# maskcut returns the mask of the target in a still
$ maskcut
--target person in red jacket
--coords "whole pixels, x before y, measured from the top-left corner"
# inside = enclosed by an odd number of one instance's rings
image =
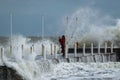
[[[59,40],[62,50],[63,56],[65,56],[65,42],[66,40],[64,34],[61,39],[60,37]]]

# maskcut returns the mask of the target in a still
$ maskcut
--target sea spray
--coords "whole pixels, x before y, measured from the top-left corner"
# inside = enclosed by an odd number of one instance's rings
[[[120,33],[120,24],[119,26],[120,21],[119,19],[115,19],[110,16],[106,15],[101,15],[101,12],[97,10],[91,8],[85,7],[78,9],[77,11],[73,13],[73,15],[69,17],[68,27],[67,31],[68,30],[66,34],[66,37],[68,41],[69,46],[70,45],[74,45],[75,42],[80,42],[81,44],[84,43],[89,43],[87,42],[94,43],[96,47],[98,42],[99,44],[99,41],[102,45],[100,46],[104,46],[103,45],[105,41],[110,41],[114,43],[115,45],[120,46],[115,42],[118,41],[119,41],[119,37],[120,37],[118,34]],[[78,23],[76,28],[76,21],[76,17],[78,18]]]
[[[109,63],[60,63],[56,65],[53,66],[55,66],[54,69],[54,73],[49,74],[45,74],[44,77],[45,79],[46,77],[46,80],[54,79],[58,80],[56,79],[60,80],[58,79],[62,80],[60,79],[65,80],[70,80],[68,79],[72,80],[70,79],[80,80],[78,79],[86,80],[86,78],[90,80],[94,79],[95,80],[108,80],[108,78],[111,80],[115,80],[116,74],[116,72],[118,76],[119,73],[118,73],[120,70],[120,65],[119,61],[118,63],[111,62]]]
[[[67,79],[69,80],[71,78],[75,79],[77,77],[78,79],[82,78],[91,78],[91,77],[96,79],[97,78],[113,78],[113,80],[114,80],[115,74],[119,72],[120,70],[120,63],[113,63],[115,62],[107,63],[76,63],[66,63],[62,62],[57,64],[54,64],[49,60],[53,58],[51,58],[46,61],[42,60],[44,59],[39,58],[36,60],[34,56],[33,58],[31,53],[29,53],[31,45],[33,44],[30,43],[25,43],[24,46],[25,51],[24,52],[25,56],[24,58],[17,60],[17,57],[19,57],[19,53],[21,52],[21,49],[17,51],[16,52],[17,48],[12,49],[15,50],[15,54],[14,52],[16,58],[10,58],[9,56],[5,56],[7,57],[6,63],[6,67],[7,66],[16,70],[16,72],[20,75],[26,80],[42,80],[59,79]],[[41,41],[34,44],[35,52],[32,54],[37,56],[42,53],[39,52],[38,50],[39,53],[36,53],[36,50],[40,49],[42,49],[38,47],[38,46],[43,43],[42,41]],[[48,39],[48,41],[46,40],[47,41],[46,44],[45,43],[45,40],[44,42],[44,43],[45,44],[47,47],[49,43],[51,43]],[[50,57],[52,55],[49,53],[46,54]],[[27,55],[31,55],[31,57],[27,56]],[[25,57],[29,57],[29,59],[27,58],[25,58]],[[52,44],[56,45],[55,43]],[[36,45],[37,47],[35,47]],[[21,48],[20,46],[19,48]],[[32,60],[31,58],[32,56]],[[86,79],[82,79],[84,80]],[[49,51],[49,48],[48,49]],[[28,51],[28,54],[27,53]]]
[[[36,55],[41,55],[42,53],[42,48],[41,46],[43,43],[46,48],[46,51],[47,55],[50,55],[51,53],[51,44],[53,44],[52,48],[53,50],[52,51],[54,51],[54,46],[55,44],[57,48],[57,52],[59,50],[58,47],[59,45],[55,43],[49,39],[39,40],[38,41],[33,43],[32,41],[31,43],[31,39],[23,36],[21,35],[14,35],[16,36],[13,35],[12,49],[12,53],[10,53],[10,48],[9,41],[6,47],[5,45],[5,53],[6,57],[11,58],[15,58],[15,55],[17,57],[18,55],[18,58],[21,58],[22,55],[22,59],[23,58],[27,59],[29,57],[27,57],[30,53],[30,47],[33,47],[33,54],[31,55],[35,54]],[[22,47],[21,46],[23,46],[23,50]]]
[[[48,61],[23,61],[19,62],[6,62],[6,65],[11,68],[15,69],[18,74],[22,76],[25,80],[32,80],[38,77],[39,77],[44,74],[49,73],[53,70],[52,63]]]

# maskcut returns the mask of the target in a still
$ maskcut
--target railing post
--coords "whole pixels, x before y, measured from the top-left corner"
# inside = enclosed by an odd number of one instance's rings
[[[68,58],[68,45],[66,43],[65,48],[65,58]]]
[[[46,47],[44,45],[44,52],[43,57],[44,55],[44,60],[46,60]]]
[[[111,53],[113,53],[113,42],[111,42]]]
[[[83,54],[85,57],[85,47],[86,47],[85,43],[83,43]]]
[[[41,45],[42,49],[42,56],[44,56],[44,45],[43,44]]]
[[[91,55],[93,55],[93,43],[91,43]]]
[[[74,49],[74,56],[77,57],[77,46],[75,42]]]
[[[53,53],[52,48],[52,44],[50,45],[51,47],[51,56]]]
[[[42,55],[44,59],[45,61],[46,59],[46,48],[42,43]]]
[[[98,43],[98,53],[100,56],[101,51],[100,53],[100,43]]]
[[[105,54],[107,54],[107,42],[105,42]]]

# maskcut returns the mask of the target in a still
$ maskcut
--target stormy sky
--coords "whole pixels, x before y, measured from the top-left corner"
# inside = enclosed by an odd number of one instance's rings
[[[47,36],[55,36],[59,35],[64,34],[65,30],[64,20],[66,16],[70,16],[77,10],[82,7],[89,7],[97,10],[101,12],[101,14],[108,15],[116,19],[119,19],[120,17],[120,0],[0,0],[0,36],[9,36],[10,34],[10,15],[12,12],[13,18],[13,34],[30,35],[39,36],[43,35],[42,34],[41,30],[42,26],[41,16],[45,15],[44,16],[45,20],[44,23],[45,31],[44,35]]]

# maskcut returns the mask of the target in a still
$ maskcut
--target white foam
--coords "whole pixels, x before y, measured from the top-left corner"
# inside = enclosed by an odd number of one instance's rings
[[[115,19],[110,16],[106,15],[101,15],[100,11],[90,8],[86,7],[83,7],[79,9],[74,12],[69,18],[68,26],[68,30],[66,34],[66,37],[68,41],[67,41],[69,45],[74,45],[75,42],[79,42],[81,43],[86,42],[90,42],[98,44],[99,41],[102,45],[105,41],[111,41],[115,44],[114,45],[120,46],[115,42],[113,42],[119,40],[119,36],[117,36],[120,32],[120,19]],[[78,23],[76,27],[76,24],[76,16],[78,19]]]
[[[112,63],[61,63],[55,66],[54,73],[46,75],[44,76],[48,78],[48,80],[50,80],[52,78],[60,80],[67,80],[76,79],[74,80],[82,79],[84,80],[85,78],[89,79],[94,78],[96,80],[98,78],[102,80],[105,78],[112,78],[110,79],[114,80],[119,76],[115,76],[120,74],[118,73],[120,70],[120,63],[114,63],[110,62]]]
[[[50,59],[52,58],[45,60],[41,59],[43,56],[36,60],[35,61],[35,57],[39,54],[41,54],[40,52],[41,48],[39,47],[42,43],[43,44],[45,45],[48,52],[47,56],[52,57],[50,54],[50,44],[53,43],[53,45],[57,45],[55,43],[51,42],[48,40],[44,41],[38,42],[34,44],[34,49],[33,53],[30,53],[30,47],[33,45],[30,43],[24,43],[24,56],[23,58],[21,52],[22,54],[21,48],[20,46],[17,48],[14,44],[14,47],[12,57],[5,55],[5,61],[6,65],[16,70],[18,74],[19,74],[24,78],[27,80],[49,80],[53,79],[62,80],[79,79],[83,79],[83,80],[87,78],[87,79],[96,78],[94,79],[99,78],[101,79],[106,78],[113,78],[113,80],[116,80],[116,76],[118,80],[119,79],[120,79],[118,75],[119,75],[120,67],[120,63],[115,62],[103,63],[66,63],[62,62],[58,64],[53,64]],[[59,57],[62,54],[58,54]],[[38,47],[35,47],[36,46]],[[37,52],[39,53],[36,53]]]

